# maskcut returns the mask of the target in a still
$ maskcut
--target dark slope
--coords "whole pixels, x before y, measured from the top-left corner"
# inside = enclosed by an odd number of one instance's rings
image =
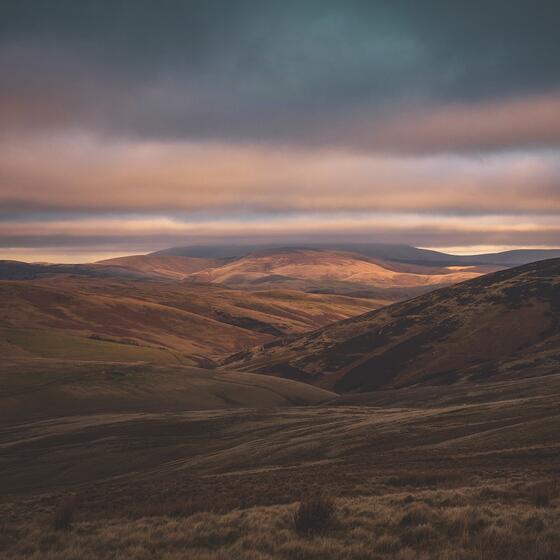
[[[205,258],[237,258],[245,256],[256,251],[286,249],[318,249],[354,252],[366,256],[395,262],[431,266],[471,266],[482,265],[507,266],[517,266],[540,260],[555,258],[560,258],[560,249],[540,250],[514,250],[505,252],[476,255],[452,255],[437,251],[419,248],[402,244],[358,243],[304,243],[290,246],[278,244],[244,245],[198,246],[172,247],[151,254],[158,256],[175,256]]]
[[[460,259],[460,264],[471,265],[498,265],[508,267],[518,266],[538,261],[556,258],[560,258],[560,250],[555,249],[543,250],[526,250],[520,249],[491,254],[460,256],[454,258]]]
[[[367,391],[421,385],[448,384],[463,380],[479,381],[552,373],[560,370],[560,259],[553,259],[498,272],[429,293],[422,296],[328,326],[309,334],[287,337],[232,356],[224,361],[229,369],[264,373],[303,380],[342,392]]]
[[[335,394],[310,385],[266,376],[217,371],[175,364],[157,365],[144,362],[131,363],[37,359],[0,362],[0,424],[66,417],[74,415],[112,413],[163,413],[177,411],[243,408],[263,409],[281,406],[295,406],[315,404],[334,398]]]
[[[63,264],[29,263],[20,261],[6,260],[0,260],[0,280],[28,280],[56,275],[62,275],[81,276],[95,278],[107,278],[112,277],[119,278],[140,280],[153,278],[153,275],[146,274],[142,272],[115,266],[99,266],[95,264]]]
[[[405,245],[389,245],[365,244],[363,245],[352,245],[346,246],[345,250],[354,251],[364,255],[388,260],[398,263],[406,263],[430,266],[474,266],[489,265],[507,267],[519,266],[533,262],[560,257],[560,249],[547,249],[539,250],[521,249],[502,252],[473,255],[454,255],[432,250],[418,248]]]

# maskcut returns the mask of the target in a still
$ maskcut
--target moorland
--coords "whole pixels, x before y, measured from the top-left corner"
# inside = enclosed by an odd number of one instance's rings
[[[471,263],[383,261],[378,255],[361,255],[348,265],[349,251],[335,254],[347,264],[329,271],[323,254],[315,257],[313,270],[300,249],[290,262],[270,262],[270,252],[245,255],[167,255],[121,263],[67,266],[4,264],[1,282],[2,360],[0,367],[0,551],[8,559],[277,559],[474,559],[553,560],[560,549],[560,307],[560,259],[525,264]],[[404,275],[413,284],[397,285],[386,279]],[[177,258],[206,259],[211,263],[177,262]],[[367,271],[352,269],[362,257]],[[385,278],[370,274],[379,266]]]

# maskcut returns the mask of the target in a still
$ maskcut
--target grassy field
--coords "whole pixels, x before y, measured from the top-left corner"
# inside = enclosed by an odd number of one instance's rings
[[[97,361],[110,360],[127,362],[132,361],[146,361],[165,364],[174,363],[189,363],[188,357],[182,355],[178,352],[163,348],[152,347],[139,344],[121,343],[83,336],[62,330],[48,329],[11,329],[0,329],[0,334],[6,346],[10,345],[19,349],[24,349],[26,353],[43,358],[48,358],[74,360],[91,360],[93,356]]]
[[[539,507],[534,504],[534,488],[529,485],[486,488],[458,488],[450,490],[415,490],[391,493],[380,497],[341,499],[336,501],[336,514],[328,530],[321,534],[309,537],[295,533],[293,519],[297,505],[244,508],[225,513],[198,512],[188,516],[174,514],[143,517],[120,517],[105,519],[77,520],[70,531],[55,531],[36,522],[25,522],[4,532],[1,538],[7,547],[5,558],[79,559],[90,560],[101,558],[144,560],[156,558],[169,559],[220,559],[241,558],[255,560],[321,558],[357,559],[446,560],[487,560],[501,558],[512,560],[557,560],[560,543],[560,514],[555,506]]]
[[[175,411],[79,414],[34,421],[19,419],[4,422],[0,435],[1,460],[0,543],[5,558],[230,559],[415,559],[476,560],[481,559],[550,560],[557,558],[560,543],[559,490],[560,458],[560,374],[498,383],[382,392],[356,397],[340,397],[315,406],[244,408],[181,412]],[[300,501],[325,493],[334,500],[334,517],[315,534],[299,534],[293,520]],[[71,510],[71,523],[65,529],[54,529],[63,507]]]
[[[212,371],[181,365],[156,365],[147,363],[103,362],[35,359],[22,359],[0,364],[0,421],[9,422],[48,419],[86,413],[159,412],[237,408],[241,407],[268,408],[279,406],[313,404],[334,398],[336,394],[304,384],[261,375]]]

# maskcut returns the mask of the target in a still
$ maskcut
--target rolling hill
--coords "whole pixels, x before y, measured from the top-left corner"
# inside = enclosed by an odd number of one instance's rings
[[[456,283],[495,270],[495,266],[488,265],[484,266],[471,265],[442,267],[393,262],[349,252],[323,249],[279,248],[251,252],[243,256],[217,259],[161,254],[126,257],[99,262],[95,265],[118,267],[137,273],[207,283],[215,283],[246,290],[289,289],[315,293],[334,293],[362,297],[382,298],[392,301],[402,300],[427,291],[437,286]]]
[[[184,282],[169,277],[157,280],[41,273],[33,280],[0,281],[2,336],[0,340],[0,481],[2,525],[0,548],[7,559],[50,558],[235,558],[476,558],[541,559],[557,558],[560,525],[558,476],[560,372],[560,260],[539,262],[468,281],[301,335],[305,331],[373,301],[289,291],[237,291],[221,285]],[[273,376],[191,367],[205,355],[218,356],[240,340],[273,339],[273,329],[292,334],[230,359],[230,365],[297,377],[346,392],[339,396],[323,388]],[[294,523],[300,502],[317,495],[332,497],[336,521],[317,536],[300,533]],[[63,514],[71,517],[68,526],[56,525]],[[403,274],[402,267],[382,268],[392,274]]]
[[[333,295],[309,294],[290,291],[247,293],[221,286],[167,281],[162,282],[129,280],[112,278],[55,275],[32,280],[0,281],[0,349],[4,357],[10,356],[84,360],[135,361],[176,364],[209,365],[210,360],[249,346],[271,340],[281,334],[307,331],[379,306],[385,303]]]
[[[191,277],[211,282],[229,285],[252,286],[298,279],[311,285],[332,282],[344,283],[365,289],[366,287],[385,289],[412,288],[454,283],[478,276],[484,271],[477,269],[438,268],[399,264],[377,260],[355,253],[310,249],[280,249],[256,252],[218,267],[195,273]]]
[[[522,382],[503,382],[496,386],[468,386],[477,395],[454,403],[448,402],[449,387],[433,387],[427,403],[424,390],[398,390],[396,405],[372,398],[373,406],[335,401],[308,407],[273,407],[153,412],[139,412],[128,403],[121,412],[102,412],[103,407],[90,408],[86,390],[100,397],[113,396],[123,384],[134,390],[134,371],[118,371],[124,379],[84,379],[84,389],[79,394],[86,411],[71,416],[30,419],[24,415],[0,425],[2,515],[4,520],[0,543],[7,559],[131,558],[207,558],[213,560],[267,558],[374,558],[551,560],[557,558],[559,519],[558,463],[560,375],[553,375]],[[317,536],[297,534],[293,515],[304,498],[326,492],[335,499],[336,524]],[[212,397],[214,393],[235,394],[240,376],[231,384],[211,381],[200,393]],[[71,529],[57,531],[51,525],[65,504],[73,504]],[[68,382],[60,389],[67,404],[68,394],[81,388],[78,382]],[[144,392],[158,386],[139,378],[139,405]],[[302,384],[261,376],[261,382],[283,382],[299,389]],[[247,375],[254,389],[260,391],[259,380]],[[7,399],[0,399],[0,415]],[[271,394],[265,384],[261,394]]]
[[[522,265],[539,260],[543,260],[560,257],[560,249],[523,249],[473,255],[455,255],[433,250],[425,249],[403,244],[371,243],[338,243],[309,243],[289,246],[290,249],[310,249],[358,253],[360,255],[397,263],[405,263],[432,266],[488,265],[509,267]],[[226,258],[239,258],[255,252],[284,249],[287,247],[276,244],[248,244],[246,245],[221,245],[173,247],[151,253],[157,256],[174,256],[221,259]]]
[[[304,335],[287,337],[231,356],[223,362],[229,368],[245,371],[266,373],[306,381],[341,392],[366,391],[422,385],[451,384],[460,381],[483,381],[545,374],[558,371],[560,364],[560,259],[552,259],[494,273],[337,323]]]
[[[0,280],[29,280],[39,278],[51,277],[55,275],[74,276],[82,276],[94,278],[108,278],[113,277],[117,278],[140,279],[145,279],[154,276],[134,269],[120,266],[101,266],[94,264],[61,264],[39,263],[29,263],[20,261],[6,260],[0,260]]]
[[[178,365],[156,365],[145,363],[91,362],[45,359],[34,359],[0,364],[0,420],[5,421],[26,421],[86,414],[135,412],[161,413],[175,411],[244,408],[260,409],[287,406],[315,404],[332,399],[336,394],[306,384],[252,374],[213,371]]]
[[[150,254],[148,255],[135,255],[116,258],[99,261],[96,265],[105,267],[121,269],[125,271],[129,271],[156,277],[175,279],[181,280],[196,272],[221,265],[223,261],[219,259],[173,256],[161,256]]]

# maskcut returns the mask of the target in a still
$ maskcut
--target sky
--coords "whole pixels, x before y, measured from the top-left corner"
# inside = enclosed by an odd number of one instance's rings
[[[466,254],[525,247],[560,247],[560,49],[557,28],[560,6],[556,0],[421,0],[55,0],[1,0],[0,13],[0,258],[36,261],[82,262],[188,244],[341,242],[402,243]]]

